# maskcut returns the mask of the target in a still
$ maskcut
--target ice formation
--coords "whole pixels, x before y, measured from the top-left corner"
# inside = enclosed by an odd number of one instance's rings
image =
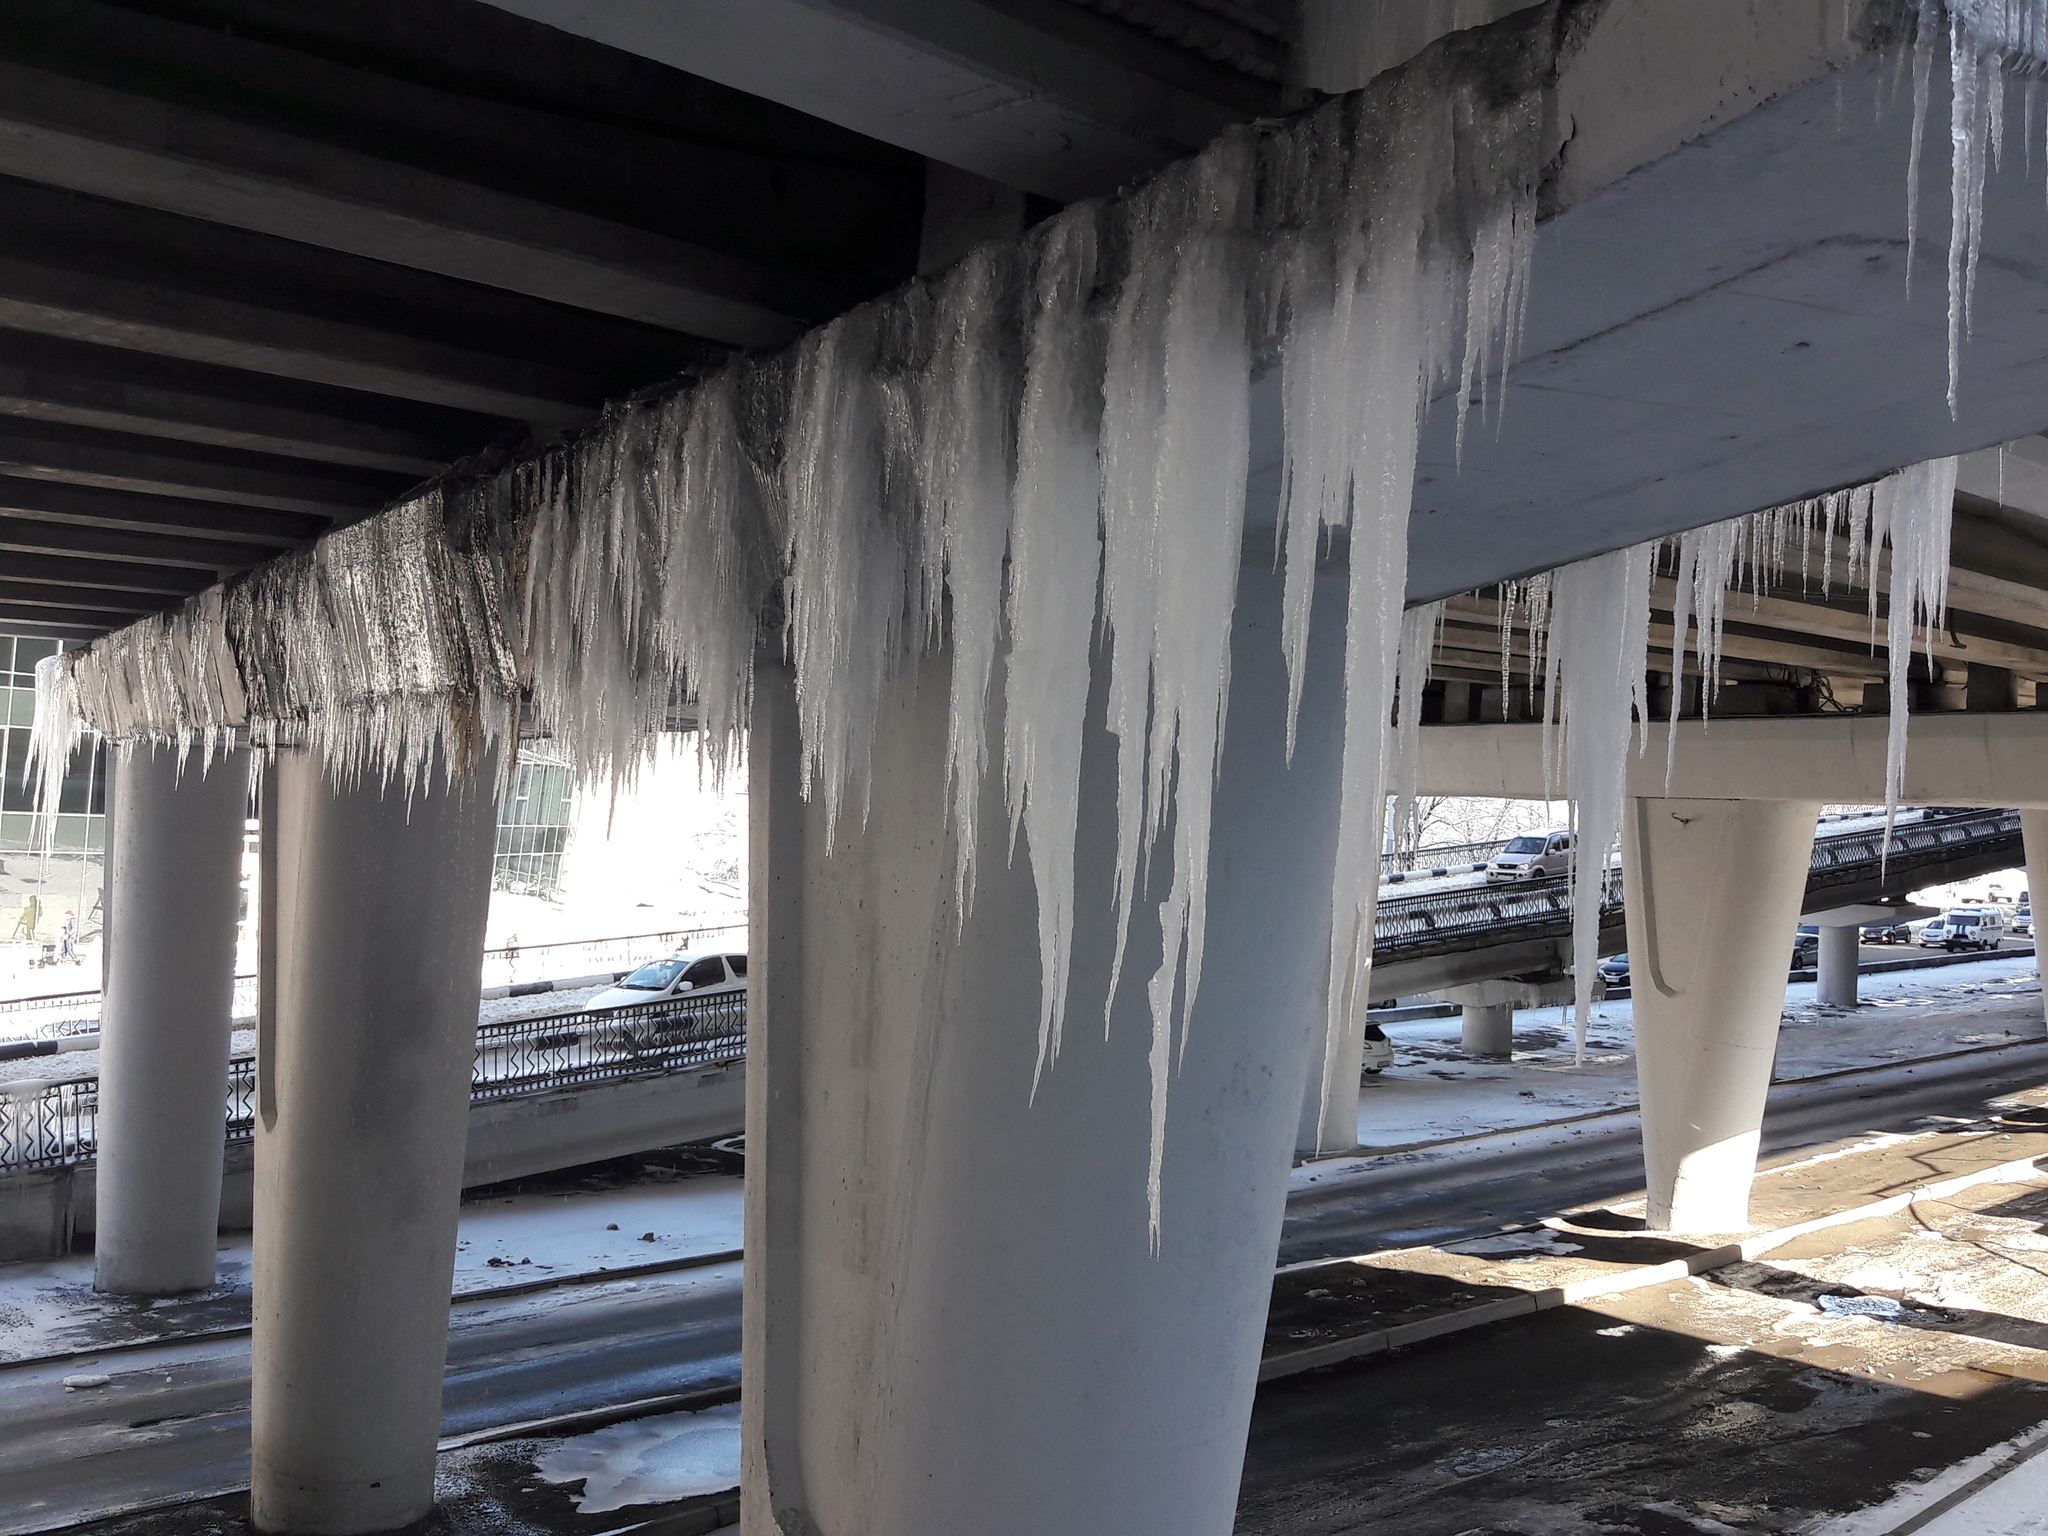
[[[2008,72],[2034,79],[2048,69],[2048,0],[1918,0],[1914,68],[1914,116],[1908,190],[1909,259],[1918,224],[1920,147],[1928,114],[1930,78],[1937,38],[1946,39],[1949,68],[1950,211],[1951,223],[1948,257],[1948,400],[1952,416],[1957,413],[1961,345],[1967,333],[1981,245],[1985,181],[2002,155],[2005,117],[2004,87]],[[2031,133],[2031,112],[2027,114],[2026,132]]]
[[[705,763],[722,772],[740,752],[758,644],[779,644],[794,667],[804,778],[836,847],[858,833],[891,679],[942,645],[947,663],[946,817],[957,846],[950,900],[964,921],[975,881],[980,803],[997,721],[1012,857],[1023,846],[1040,896],[1039,1073],[1056,1061],[1067,1010],[1109,1003],[1069,996],[1081,743],[1096,682],[1116,748],[1116,908],[1122,934],[1156,885],[1165,958],[1145,983],[1151,1024],[1151,1202],[1155,1240],[1168,1080],[1201,984],[1211,804],[1226,717],[1253,369],[1281,366],[1287,403],[1283,532],[1290,683],[1298,700],[1314,566],[1349,560],[1348,706],[1328,1015],[1339,1029],[1366,996],[1418,426],[1431,393],[1455,388],[1460,416],[1513,345],[1526,295],[1554,36],[1532,27],[1511,68],[1470,69],[1458,43],[1292,118],[1244,127],[1114,199],[1082,205],[842,316],[793,344],[616,404],[575,441],[455,474],[391,510],[62,659],[47,679],[37,736],[44,762],[59,762],[84,728],[112,739],[305,744],[340,777],[460,777],[522,728],[548,734],[589,779],[629,777],[662,731],[693,725]]]
[[[1630,737],[1651,718],[1643,677],[1654,576],[1661,569],[1671,571],[1672,677],[1665,777],[1667,790],[1675,769],[1685,656],[1689,633],[1701,680],[1701,714],[1710,715],[1718,680],[1729,597],[1794,585],[1829,597],[1836,584],[1865,587],[1873,650],[1882,613],[1891,698],[1903,702],[1915,640],[1931,646],[1943,623],[1957,460],[1944,458],[1906,467],[1876,481],[1695,529],[1666,540],[1602,555],[1498,588],[1503,696],[1513,673],[1513,631],[1526,628],[1525,675],[1543,680],[1545,778],[1571,802],[1573,823],[1573,965],[1577,984],[1575,1032],[1582,1055],[1608,860],[1622,828]],[[1904,782],[1909,713],[1902,703],[1888,712],[1885,792],[1888,837]]]

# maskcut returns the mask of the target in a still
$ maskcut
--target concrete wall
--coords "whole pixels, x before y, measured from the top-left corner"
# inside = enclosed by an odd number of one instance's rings
[[[593,1162],[668,1145],[738,1134],[744,1129],[745,1063],[740,1061],[690,1071],[618,1081],[472,1106],[463,1183],[465,1188]],[[0,1263],[54,1257],[70,1252],[74,1237],[90,1237],[95,1229],[95,1165],[88,1163],[66,1168],[24,1171],[0,1177]],[[220,1223],[224,1231],[250,1228],[253,1203],[253,1144],[241,1141],[226,1148]]]

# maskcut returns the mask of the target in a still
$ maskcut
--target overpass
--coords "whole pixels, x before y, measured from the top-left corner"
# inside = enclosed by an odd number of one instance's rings
[[[2034,9],[1885,0],[1359,4],[1249,0],[356,1],[314,12],[265,0],[35,0],[10,19],[0,117],[0,617],[89,644],[47,670],[39,702],[46,764],[93,730],[116,746],[98,1283],[142,1295],[202,1284],[211,1271],[238,840],[254,752],[264,815],[252,1519],[260,1529],[395,1530],[427,1513],[486,890],[481,778],[518,732],[546,733],[590,776],[624,773],[657,732],[692,719],[714,770],[746,759],[751,811],[746,1533],[886,1531],[1228,1530],[1301,1100],[1356,1091],[1342,1048],[1366,980],[1403,601],[1445,599],[1443,651],[1407,647],[1405,707],[1421,778],[1549,793],[1531,695],[1573,693],[1567,756],[1616,766],[1633,692],[1688,740],[1674,774],[1573,784],[1581,815],[1620,819],[1630,945],[1661,980],[1638,999],[1652,1219],[1691,1231],[1743,1224],[1781,977],[1755,964],[1799,914],[1819,800],[2041,807],[2038,433],[2048,426],[2048,205],[2005,144],[2033,143],[2018,79],[2043,62]],[[1693,644],[1647,541],[1861,486],[1889,521],[1852,589],[1810,593],[1779,568],[1713,644]],[[1576,597],[1561,671],[1480,644],[1503,583],[1550,571]],[[1957,612],[1909,667],[1903,631],[1946,572]],[[1886,725],[1917,709],[1903,790],[1887,766]]]

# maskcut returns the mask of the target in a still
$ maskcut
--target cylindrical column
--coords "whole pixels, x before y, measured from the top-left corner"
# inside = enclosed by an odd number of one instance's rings
[[[2032,939],[2038,954],[2043,949],[2042,920],[2040,913],[2040,903],[2044,895],[2048,895],[2048,808],[2021,809],[2025,863],[2028,880],[2028,897],[2031,917]],[[2044,1010],[2048,1010],[2048,988],[2044,988]]]
[[[750,992],[743,1531],[1005,1536],[1087,1531],[1132,1536],[1223,1536],[1231,1530],[1302,1084],[1323,1017],[1339,761],[1342,646],[1319,599],[1297,750],[1286,762],[1277,578],[1246,570],[1210,853],[1207,955],[1187,1036],[1167,1047],[1158,1247],[1147,1220],[1153,1038],[1146,993],[1161,960],[1158,908],[1171,859],[1155,858],[1104,1036],[1113,935],[1115,744],[1103,729],[1102,667],[1085,722],[1071,984],[1062,1052],[1035,1081],[1040,999],[1035,887],[1024,851],[1011,861],[999,770],[983,782],[977,886],[963,926],[953,903],[954,850],[932,807],[944,803],[947,687],[942,659],[905,670],[877,723],[872,799],[864,825],[845,818],[828,854],[819,800],[801,800],[793,688],[777,662],[758,666],[751,767],[753,988]]]
[[[269,772],[264,789],[264,991],[259,1044],[255,1199],[252,1518],[259,1530],[343,1536],[398,1529],[430,1512],[495,818],[490,770],[451,793],[433,769],[414,790],[370,781],[338,790],[316,756],[287,751]]]
[[[1461,1049],[1468,1055],[1492,1058],[1506,1058],[1512,1055],[1513,1022],[1515,1010],[1511,1003],[1488,1005],[1463,1004],[1461,1008]]]
[[[224,1114],[241,866],[249,784],[247,751],[229,751],[204,768],[198,754],[140,748],[112,753],[112,807],[106,853],[105,972],[99,1063],[94,1285],[104,1293],[162,1296],[213,1284],[224,1150]]]
[[[1820,927],[1816,967],[1817,981],[1817,1000],[1821,1005],[1851,1008],[1858,1006],[1858,969],[1860,957],[1860,925],[1825,925]]]
[[[1650,1226],[1658,1230],[1718,1232],[1743,1229],[1786,986],[1786,964],[1806,882],[1819,803],[1635,799],[1625,819],[1624,856],[1625,895]]]

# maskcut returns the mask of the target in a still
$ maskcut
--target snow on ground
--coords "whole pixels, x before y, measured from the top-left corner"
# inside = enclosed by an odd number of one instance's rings
[[[453,1291],[458,1298],[524,1282],[735,1251],[741,1246],[742,1185],[739,1176],[718,1174],[671,1175],[656,1169],[635,1185],[466,1200],[461,1209]],[[92,1256],[77,1253],[62,1259],[0,1265],[0,1360],[46,1353],[50,1331],[157,1307],[180,1307],[249,1291],[252,1268],[251,1237],[246,1232],[223,1234],[218,1251],[218,1282],[211,1291],[149,1303],[97,1295],[92,1289]]]
[[[1632,1002],[1623,1000],[1596,1005],[1584,1064],[1574,1062],[1567,1007],[1520,1010],[1516,1016],[1516,1049],[1512,1062],[1475,1061],[1459,1050],[1459,1018],[1415,1020],[1383,1026],[1397,1052],[1394,1066],[1363,1084],[1359,1115],[1359,1144],[1382,1149],[1520,1127],[1634,1106],[1636,1099]],[[1813,983],[1788,984],[1776,1071],[1782,1080],[2048,1035],[2036,960],[2029,955],[1861,977],[1862,1007],[1852,1011],[1818,1007]]]
[[[603,1513],[635,1505],[674,1501],[738,1487],[740,1476],[740,1405],[730,1404],[690,1413],[675,1413],[626,1422],[560,1441],[535,1459],[535,1471],[540,1481],[560,1485],[583,1481],[582,1492],[571,1496],[580,1515]]]

